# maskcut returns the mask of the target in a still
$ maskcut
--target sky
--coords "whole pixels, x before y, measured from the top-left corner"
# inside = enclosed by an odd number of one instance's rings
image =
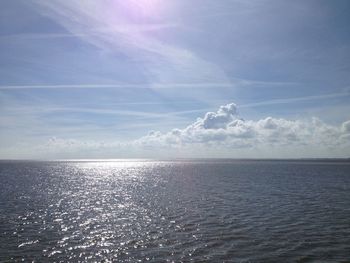
[[[293,1],[277,0],[166,0],[49,0],[2,0],[0,6],[0,159],[141,158],[297,158],[350,157],[350,0],[297,0]]]

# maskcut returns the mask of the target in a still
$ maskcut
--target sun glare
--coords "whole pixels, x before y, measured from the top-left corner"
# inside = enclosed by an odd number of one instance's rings
[[[164,1],[156,0],[131,0],[127,1],[129,7],[133,12],[137,12],[139,15],[147,17],[150,16],[154,16],[159,15],[161,11],[164,6]]]

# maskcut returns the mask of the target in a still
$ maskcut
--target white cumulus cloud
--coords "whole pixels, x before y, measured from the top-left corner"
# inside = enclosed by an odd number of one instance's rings
[[[183,129],[176,128],[168,132],[152,131],[145,136],[132,141],[86,141],[78,139],[67,139],[52,137],[42,144],[35,146],[35,156],[39,158],[127,158],[132,157],[143,158],[206,157],[259,158],[292,158],[325,157],[350,157],[350,119],[337,126],[328,124],[317,118],[289,120],[284,118],[267,117],[259,120],[246,120],[240,117],[236,105],[232,103],[220,107],[216,112],[208,112]],[[18,145],[6,150],[7,155],[12,152],[16,153],[21,149],[23,157],[33,156],[33,149],[28,145]]]
[[[166,133],[162,133],[158,131],[152,131],[147,135],[135,141],[138,146],[153,148],[154,147],[162,147],[177,148],[202,146],[224,149],[233,151],[239,149],[259,149],[266,153],[272,149],[312,149],[317,152],[317,149],[322,149],[324,155],[327,155],[326,149],[332,151],[342,149],[346,151],[346,147],[350,146],[350,121],[346,121],[340,126],[333,126],[325,123],[319,119],[315,118],[304,120],[291,120],[280,118],[269,117],[255,121],[251,120],[245,120],[239,117],[237,107],[234,102],[220,107],[217,112],[207,112],[203,118],[199,118],[193,123],[183,129],[174,129]]]

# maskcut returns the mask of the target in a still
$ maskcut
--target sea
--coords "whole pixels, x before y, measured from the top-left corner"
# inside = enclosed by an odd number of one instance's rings
[[[350,160],[240,160],[222,159],[132,160],[25,161],[0,161],[0,262],[350,262]]]

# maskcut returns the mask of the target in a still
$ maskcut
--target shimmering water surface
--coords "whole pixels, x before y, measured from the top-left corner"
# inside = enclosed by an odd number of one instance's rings
[[[186,160],[181,161],[45,162],[0,162],[0,262],[22,261],[51,262],[146,262],[189,262],[350,262],[350,162],[285,161]]]

